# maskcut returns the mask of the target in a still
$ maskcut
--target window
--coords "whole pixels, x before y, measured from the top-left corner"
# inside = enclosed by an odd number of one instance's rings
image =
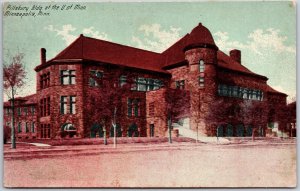
[[[185,80],[179,80],[181,81],[177,81],[175,82],[176,88],[177,89],[185,89]]]
[[[75,84],[76,71],[74,70],[61,70],[61,84],[64,85]]]
[[[50,97],[48,97],[47,100],[47,115],[50,115],[50,107],[51,109],[50,101]]]
[[[233,92],[232,96],[234,97],[238,97],[238,87],[236,86],[233,87]]]
[[[262,101],[263,93],[261,90],[258,90],[246,88],[236,86],[232,86],[221,84],[219,85],[218,86],[218,95],[223,96],[235,97],[244,99],[257,100]]]
[[[200,72],[204,72],[205,68],[205,65],[203,60],[200,60],[199,65],[199,70]]]
[[[18,126],[18,133],[21,133],[22,131],[21,121],[20,123],[19,121]]]
[[[74,96],[70,96],[70,114],[75,114],[76,112],[76,97]]]
[[[25,132],[28,133],[29,131],[29,126],[27,121],[25,124]]]
[[[100,71],[91,70],[90,72],[89,85],[92,87],[98,87],[102,85],[103,73],[104,72]]]
[[[132,116],[132,101],[133,103],[132,99],[128,99],[127,103],[128,109],[128,116]]]
[[[134,105],[134,115],[135,117],[139,116],[139,101],[140,103],[139,99],[134,99],[133,103]]]
[[[147,80],[144,78],[137,78],[137,90],[140,91],[147,91]]]
[[[24,108],[23,109],[25,115],[28,115],[28,110],[26,107]]]
[[[9,115],[10,113],[10,108],[5,108],[6,115]]]
[[[67,108],[68,100],[68,96],[61,96],[60,107],[61,114],[68,114],[66,113],[72,114],[76,114],[76,96],[70,96],[69,99],[70,99],[69,102],[69,113],[68,110],[68,106]]]
[[[41,138],[50,138],[51,133],[50,128],[50,124],[41,124],[40,132],[41,130],[40,134]]]
[[[35,107],[33,106],[31,106],[31,114],[34,115],[35,113]]]
[[[149,91],[156,90],[162,87],[163,85],[162,81],[161,80],[148,78],[138,77],[139,78],[135,79],[135,83],[132,87],[131,90],[144,91]]]
[[[128,116],[133,116],[138,117],[140,114],[140,100],[138,99],[132,99],[128,98],[127,107],[128,105]]]
[[[61,100],[60,107],[61,114],[66,114],[67,112],[67,96],[61,96]]]
[[[19,108],[21,107],[17,108],[17,113],[19,117],[21,114],[21,108]]]
[[[50,97],[46,97],[48,98],[44,98],[40,100],[40,108],[39,106],[40,110],[40,116],[42,117],[50,115]]]
[[[204,86],[204,77],[199,77],[199,84],[200,88],[203,88]]]
[[[35,133],[35,124],[36,123],[32,122],[31,127],[31,132],[34,133]]]
[[[123,75],[121,75],[119,79],[119,86],[122,87],[127,83],[127,76]]]
[[[243,91],[243,97],[241,98],[246,99],[247,99],[248,95],[248,89],[244,88]]]
[[[48,72],[48,73],[40,75],[40,88],[42,89],[46,88],[50,86],[50,72]]]

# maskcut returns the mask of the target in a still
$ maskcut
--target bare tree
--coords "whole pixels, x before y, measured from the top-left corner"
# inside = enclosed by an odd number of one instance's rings
[[[11,116],[12,114],[11,120],[12,118],[11,129],[12,127],[11,134],[11,140],[12,144],[11,147],[15,149],[16,148],[15,131],[15,114],[14,108],[15,106],[15,94],[16,96],[18,90],[25,84],[26,72],[24,66],[23,60],[24,58],[24,54],[22,53],[17,53],[16,55],[11,58],[10,58],[9,62],[4,62],[3,72],[4,78],[4,90],[6,93],[11,103],[11,107],[12,111]]]

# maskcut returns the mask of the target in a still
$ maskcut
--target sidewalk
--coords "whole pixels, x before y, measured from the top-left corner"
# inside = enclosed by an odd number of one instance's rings
[[[185,149],[183,150],[192,149],[203,145],[199,143],[198,144],[194,143],[179,143],[175,142],[171,144],[170,143],[150,144],[119,144],[115,149],[113,144],[103,145],[104,144],[98,145],[69,145],[57,146],[43,147],[33,146],[29,147],[17,145],[17,149],[11,149],[6,147],[4,150],[4,160],[17,159],[24,159],[41,158],[56,157],[60,157],[86,155],[92,155],[104,153],[122,153],[135,152],[148,151],[173,150],[180,150]]]
[[[226,144],[221,142],[217,143],[215,138],[205,139],[210,142],[205,144],[200,142],[196,143],[195,141],[191,142],[174,142],[171,144],[167,142],[159,143],[142,143],[134,144],[130,143],[124,144],[117,144],[116,149],[112,143],[110,143],[107,145],[102,144],[96,145],[72,145],[50,146],[39,146],[39,144],[30,143],[23,143],[17,144],[17,149],[11,149],[9,145],[5,145],[4,150],[4,160],[10,160],[21,159],[23,160],[28,159],[39,158],[60,157],[64,157],[86,155],[111,154],[117,153],[140,152],[145,152],[170,150],[191,150],[199,148],[204,149],[211,149],[216,147],[225,148],[232,148],[243,149],[243,147],[249,147],[257,146],[259,147],[275,145],[276,146],[285,145],[296,144],[296,139],[265,139],[258,139],[254,141],[249,138],[240,139],[242,138],[228,138],[232,140],[227,140]]]

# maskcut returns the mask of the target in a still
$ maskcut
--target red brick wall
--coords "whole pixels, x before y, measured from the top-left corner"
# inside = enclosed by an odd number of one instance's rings
[[[61,135],[61,128],[63,124],[68,123],[72,123],[78,130],[76,134],[77,137],[83,137],[84,133],[83,124],[83,101],[82,94],[83,96],[82,79],[82,65],[79,63],[69,64],[71,63],[64,63],[57,65],[52,65],[37,72],[37,95],[38,107],[40,99],[50,97],[51,107],[49,116],[41,117],[40,115],[39,106],[37,111],[38,117],[38,135],[40,138],[40,124],[51,124],[51,138],[60,137]],[[64,115],[60,113],[60,102],[61,96],[76,96],[76,114],[64,114]],[[60,70],[76,70],[76,76],[75,85],[61,85],[60,76]],[[50,71],[50,87],[44,89],[40,89],[39,79],[41,75]],[[70,101],[68,97],[68,102]],[[69,103],[68,104],[69,109]]]
[[[118,91],[118,89],[111,89],[95,87],[90,87],[89,84],[90,70],[96,70],[103,71],[105,76],[109,76],[111,80],[108,81],[108,83],[118,82],[119,76],[120,74],[135,76],[160,79],[167,84],[169,76],[152,73],[119,68],[111,66],[92,63],[84,63],[83,65],[79,63],[69,64],[71,63],[61,63],[63,64],[50,66],[38,72],[37,73],[37,100],[50,96],[51,104],[51,111],[50,116],[41,117],[38,110],[38,124],[51,124],[51,138],[57,138],[61,136],[61,126],[66,123],[72,123],[78,130],[76,136],[81,137],[90,137],[90,128],[95,123],[102,124],[102,116],[101,111],[97,111],[97,104],[92,105],[91,98],[97,96],[101,97],[102,94],[107,95],[105,91],[111,91],[114,95],[114,91]],[[137,125],[141,136],[146,136],[146,92],[130,91],[124,91],[123,93],[119,92],[120,100],[121,103],[117,111],[117,117],[116,122],[121,125],[122,131],[122,136],[127,136],[127,129],[133,122]],[[66,114],[64,115],[60,114],[60,96],[76,96],[76,114]],[[60,85],[60,70],[67,70],[76,70],[76,85]],[[136,98],[140,99],[139,117],[129,117],[127,114],[127,98]],[[40,89],[39,76],[50,71],[50,87],[44,89]],[[112,116],[106,120],[106,127],[108,134],[112,123]]]
[[[18,105],[15,105],[15,115],[14,121],[15,133],[15,137],[18,139],[28,139],[37,138],[37,124],[36,109],[36,105],[22,105],[16,104]],[[4,107],[3,119],[3,126],[6,128],[11,129],[12,119],[12,112],[11,107]],[[19,134],[18,129],[18,123],[21,122],[22,133],[21,131]],[[28,128],[29,132],[26,133],[25,128],[25,124],[28,123]],[[35,128],[35,132],[32,132],[32,123],[34,123]],[[18,115],[18,111],[17,113],[18,108],[21,108],[21,115]],[[35,109],[35,113],[32,113],[31,111],[31,107],[34,107]],[[10,113],[8,114],[6,113],[6,109],[10,108]],[[27,112],[27,116],[24,111],[24,108],[27,108],[28,114]],[[6,124],[9,123],[9,125]]]

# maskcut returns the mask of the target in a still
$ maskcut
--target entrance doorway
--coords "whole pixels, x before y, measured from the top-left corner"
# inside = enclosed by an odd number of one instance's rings
[[[103,137],[104,134],[102,126],[99,124],[96,123],[91,126],[91,130],[90,137],[92,138],[96,138],[98,134],[98,137]]]
[[[129,138],[130,137],[138,137],[139,134],[137,125],[134,123],[130,125],[127,132]]]

